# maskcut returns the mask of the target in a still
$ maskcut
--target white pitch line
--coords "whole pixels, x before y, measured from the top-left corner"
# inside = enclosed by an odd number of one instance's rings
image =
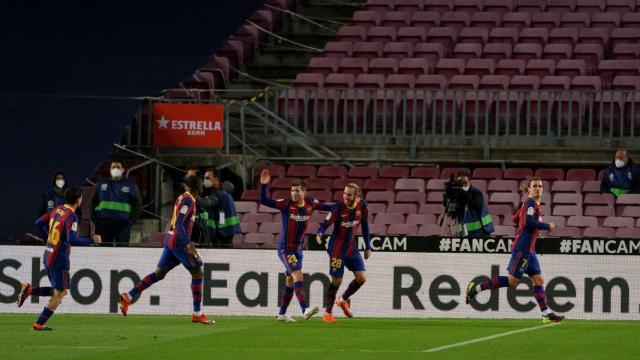
[[[459,347],[471,344],[485,341],[490,340],[497,338],[530,331],[541,329],[547,327],[559,325],[559,323],[552,323],[554,324],[543,325],[520,329],[497,334],[480,338],[465,341],[448,345],[433,348],[429,349],[423,350],[423,352],[435,352],[457,347]]]

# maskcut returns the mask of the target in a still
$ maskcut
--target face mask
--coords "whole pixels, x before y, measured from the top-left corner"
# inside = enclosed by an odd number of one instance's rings
[[[212,181],[209,179],[204,179],[204,180],[203,184],[205,188],[211,188],[213,185]]]
[[[466,185],[461,188],[465,191],[468,191],[470,189],[470,185]]]
[[[55,181],[55,185],[60,189],[62,189],[63,188],[65,184],[65,180],[61,179],[59,179]]]
[[[624,161],[617,159],[615,161],[615,166],[618,168],[620,168],[624,166]]]
[[[121,169],[117,168],[114,168],[110,170],[110,173],[113,178],[119,178],[121,177],[123,173]]]

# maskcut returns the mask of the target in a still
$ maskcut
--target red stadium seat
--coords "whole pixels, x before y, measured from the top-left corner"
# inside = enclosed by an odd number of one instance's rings
[[[615,199],[612,194],[589,193],[583,195],[584,197],[584,205],[605,205],[609,207],[614,207]]]
[[[391,74],[394,74],[398,72],[398,65],[399,61],[397,59],[389,58],[375,58],[370,60],[368,68],[369,74],[379,74],[387,76]]]
[[[364,166],[354,166],[349,170],[348,177],[351,178],[365,178],[374,179],[378,177],[378,169],[374,167]]]
[[[390,235],[417,235],[418,233],[418,227],[417,225],[403,224],[390,224],[387,230],[387,234]]]
[[[421,204],[419,209],[418,212],[420,214],[431,214],[436,215],[436,217],[443,213],[443,208],[442,204],[430,204],[425,203]]]
[[[339,178],[346,178],[347,176],[347,171],[345,167],[343,166],[331,165],[327,165],[329,166],[319,166],[317,175],[318,177]]]
[[[618,238],[625,238],[640,239],[640,230],[639,232],[637,228],[616,228],[615,231],[615,237]]]
[[[589,180],[596,180],[596,173],[594,169],[568,169],[566,179],[568,181],[579,181],[583,183]]]
[[[364,182],[362,179],[358,178],[350,178],[342,179],[344,178],[339,178],[334,180],[332,186],[332,190],[342,190],[350,183],[354,183],[358,185],[361,189]]]
[[[235,204],[236,209],[237,213],[241,214],[248,213],[253,213],[257,212],[257,203],[254,201],[236,201]]]
[[[604,227],[617,228],[633,228],[634,226],[634,219],[629,217],[608,217],[604,219],[603,225]]]
[[[435,224],[424,224],[419,227],[418,235],[423,236],[429,236],[442,235],[444,229],[440,226]]]
[[[392,191],[394,187],[394,181],[390,179],[366,179],[364,183],[363,188],[365,191],[375,190]]]
[[[439,179],[440,169],[435,167],[415,167],[411,169],[410,177],[413,178],[418,178],[427,180],[430,179]]]
[[[586,205],[584,209],[584,215],[587,216],[594,216],[600,218],[602,218],[610,216],[615,216],[615,212],[614,208],[609,206],[593,205]]]
[[[383,224],[387,225],[394,224],[404,224],[405,220],[405,216],[403,214],[389,213],[378,213],[377,215],[376,213],[373,223],[376,224]]]
[[[556,181],[552,183],[551,192],[553,193],[566,192],[581,193],[582,191],[582,183],[578,181]]]
[[[388,204],[386,205],[394,203],[395,198],[395,194],[391,191],[368,191],[366,194],[366,198],[367,202],[372,203],[378,203],[383,202]]]
[[[503,175],[503,179],[507,180],[509,179],[518,180],[522,180],[527,179],[531,177],[533,177],[533,170],[529,168],[509,168],[504,170]]]
[[[389,213],[399,213],[407,215],[408,214],[413,214],[417,213],[418,208],[416,204],[401,203],[403,204],[389,204],[386,210]]]
[[[241,200],[244,201],[259,201],[260,199],[260,194],[259,190],[244,190],[241,196]]]
[[[579,228],[575,227],[559,227],[549,232],[549,236],[554,237],[560,237],[577,238],[581,237],[581,232]]]
[[[425,224],[435,224],[437,219],[437,217],[433,214],[409,214],[406,220],[406,224],[420,225]]]
[[[611,228],[593,227],[588,227],[584,229],[583,234],[584,237],[605,238],[614,238],[615,236],[615,229]]]
[[[567,216],[582,215],[582,207],[577,205],[555,205],[557,206],[553,206],[552,215],[557,216]]]
[[[425,190],[425,179],[417,179],[401,178],[396,181],[395,186],[395,190],[413,190],[421,192]]]
[[[488,183],[488,192],[505,192],[518,194],[518,182],[515,180],[493,180]]]
[[[396,195],[395,200],[396,203],[414,203],[418,205],[423,205],[426,201],[426,196],[425,192],[408,191],[396,191]],[[423,190],[424,191],[424,187]]]
[[[410,19],[411,13],[407,11],[385,11],[381,13],[381,26],[389,26],[397,29],[411,25],[410,24]]]
[[[243,215],[241,219],[243,223],[254,223],[258,224],[262,223],[271,222],[272,218],[272,215],[267,213],[248,213]]]
[[[577,227],[581,228],[590,227],[597,227],[598,225],[597,218],[593,216],[570,216],[567,220],[567,221],[566,225],[572,227]]]

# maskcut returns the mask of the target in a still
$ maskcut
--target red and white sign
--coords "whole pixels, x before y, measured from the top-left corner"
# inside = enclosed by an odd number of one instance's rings
[[[221,104],[185,104],[155,103],[153,107],[153,144],[158,146],[171,147],[188,147],[221,148],[223,145],[223,118],[224,106]]]

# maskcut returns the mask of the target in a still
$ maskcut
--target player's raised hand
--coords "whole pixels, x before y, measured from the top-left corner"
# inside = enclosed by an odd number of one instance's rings
[[[321,234],[317,234],[316,237],[316,242],[320,245],[322,245],[322,236]]]
[[[261,173],[260,180],[261,184],[269,184],[270,180],[270,174],[268,169],[263,169]]]
[[[364,259],[367,260],[371,255],[371,250],[365,250],[364,255]]]
[[[92,236],[93,243],[96,244],[101,244],[102,240],[101,241],[101,236],[97,234],[96,234]]]
[[[553,230],[557,228],[557,225],[553,222],[552,222],[549,224],[550,230]]]

